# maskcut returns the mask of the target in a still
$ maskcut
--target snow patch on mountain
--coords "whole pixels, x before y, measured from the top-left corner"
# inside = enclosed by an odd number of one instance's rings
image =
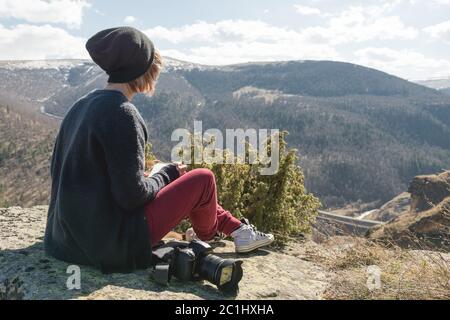
[[[53,70],[70,69],[90,62],[86,60],[45,60],[27,61],[0,61],[0,68],[8,69],[13,71],[19,69],[33,70],[38,69],[55,69]]]
[[[189,71],[195,69],[204,70],[212,68],[213,67],[209,66],[193,63],[180,60],[168,57],[164,57],[164,67],[163,72],[182,71]]]
[[[430,88],[438,90],[442,90],[445,89],[450,88],[450,76],[446,78],[445,78],[422,80],[413,81],[421,85],[423,85]]]
[[[86,65],[90,65],[86,72],[90,72],[96,67],[93,61],[89,60],[39,60],[31,61],[25,60],[21,61],[17,60],[18,61],[0,61],[0,68],[7,69],[12,71],[21,69],[32,70],[38,70],[47,69],[60,70],[64,69],[65,70]],[[183,61],[168,57],[164,57],[164,68],[163,72],[175,71],[180,70],[189,70],[198,69],[203,70],[214,67]]]

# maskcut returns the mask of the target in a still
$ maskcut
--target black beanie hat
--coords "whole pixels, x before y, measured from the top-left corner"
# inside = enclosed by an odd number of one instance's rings
[[[136,79],[145,74],[153,63],[155,50],[153,44],[145,34],[135,28],[129,27],[120,27],[101,31],[89,39],[86,44],[86,48],[94,62],[100,66],[109,76],[108,82],[115,83],[125,83]]]

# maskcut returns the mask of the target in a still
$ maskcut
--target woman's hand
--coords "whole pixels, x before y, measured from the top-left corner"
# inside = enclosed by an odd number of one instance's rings
[[[175,162],[173,163],[176,167],[180,177],[187,173],[187,165],[185,165],[180,162]],[[150,177],[150,171],[147,171],[143,173],[145,177]],[[154,166],[155,165],[161,162],[158,160],[157,160],[154,162]]]
[[[161,161],[159,160],[153,160],[152,163],[152,167],[159,163],[161,163]],[[150,177],[151,170],[150,168],[150,171],[145,171],[144,174],[145,177]]]
[[[174,162],[174,163],[176,166],[179,173],[180,177],[187,173],[187,165],[185,165],[180,162]]]

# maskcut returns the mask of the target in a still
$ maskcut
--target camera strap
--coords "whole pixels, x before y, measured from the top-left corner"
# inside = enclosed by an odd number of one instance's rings
[[[175,248],[167,246],[163,246],[159,248],[152,251],[152,260],[154,264],[154,268],[153,277],[154,281],[159,284],[167,287],[171,279],[170,267],[173,259]]]
[[[162,245],[152,251],[152,260],[154,268],[153,277],[154,281],[159,284],[167,287],[171,279],[172,273],[171,267],[174,259],[175,253],[175,248],[187,247],[188,243],[180,241],[172,241]]]

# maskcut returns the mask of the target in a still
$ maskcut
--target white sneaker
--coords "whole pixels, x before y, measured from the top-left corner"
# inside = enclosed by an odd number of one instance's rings
[[[193,229],[194,228],[189,228],[185,233],[185,240],[189,242],[193,241],[194,240],[199,240],[199,239],[197,235]]]
[[[184,238],[185,238],[185,241],[190,242],[194,240],[200,240],[193,228],[192,227],[186,230]],[[216,240],[219,238],[225,238],[225,236],[220,233],[216,233],[216,234],[213,239],[205,242],[211,242]]]
[[[271,244],[274,240],[274,236],[271,234],[266,234],[262,232],[256,230],[256,227],[250,224],[247,219],[244,219],[242,224],[240,228],[234,231],[231,235],[234,238],[235,250],[238,253],[247,253],[257,249]]]

